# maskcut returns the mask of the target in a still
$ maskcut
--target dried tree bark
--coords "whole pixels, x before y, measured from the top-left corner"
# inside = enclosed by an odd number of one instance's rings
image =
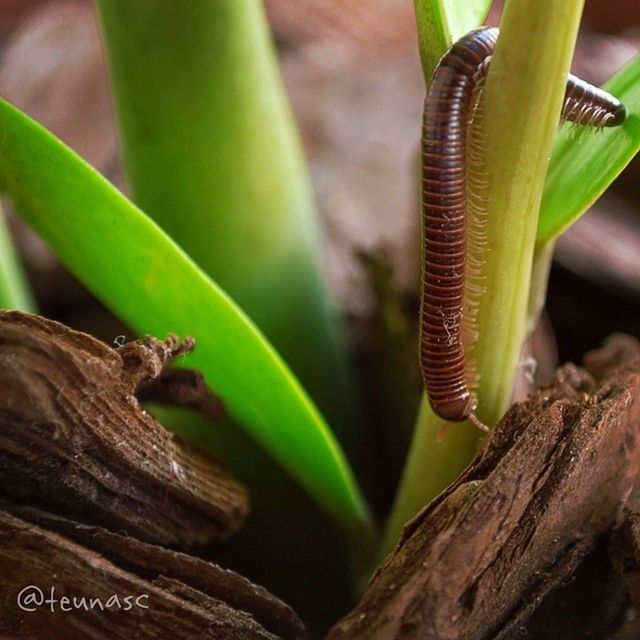
[[[246,491],[232,479],[221,461],[186,446],[141,408],[134,394],[139,385],[160,375],[170,360],[193,348],[193,341],[180,342],[173,335],[163,341],[150,338],[134,341],[114,350],[89,335],[77,332],[52,321],[19,312],[0,312],[0,495],[9,500],[41,507],[86,522],[123,530],[143,540],[163,544],[195,544],[226,536],[239,527],[248,509]]]
[[[3,503],[0,512],[0,573],[5,577],[0,602],[0,631],[11,633],[46,631],[46,638],[140,638],[152,640],[175,637],[229,640],[248,639],[301,638],[304,633],[303,625],[291,609],[266,591],[239,575],[197,558],[156,546],[97,527],[83,525],[27,507],[19,507]],[[24,593],[20,604],[30,610],[25,611],[18,606],[18,594],[29,585],[35,586],[47,597],[51,596],[51,586],[58,602],[25,601]],[[119,598],[108,607],[74,606],[73,598],[98,599],[104,606],[114,594]],[[63,606],[70,610],[64,611],[59,601],[64,595],[72,600]],[[127,595],[134,599],[129,609],[125,603]],[[134,600],[143,594],[140,606]]]
[[[476,460],[446,492],[427,506],[405,528],[398,546],[374,575],[360,604],[329,633],[331,639],[436,639],[497,640],[520,637],[526,621],[547,594],[573,576],[577,566],[592,548],[596,539],[619,522],[624,506],[636,503],[640,489],[640,345],[631,338],[617,336],[600,351],[585,357],[585,370],[569,364],[559,369],[551,385],[513,407],[505,416]]]
[[[148,380],[138,385],[135,394],[140,401],[147,402],[153,402],[163,405],[176,405],[197,410],[215,420],[221,420],[226,417],[226,408],[223,402],[209,390],[202,374],[198,371],[186,369],[164,369],[156,378]]]
[[[304,636],[304,626],[290,607],[243,577],[205,561],[149,543],[187,545],[223,538],[239,527],[248,509],[246,493],[217,458],[186,446],[140,407],[136,393],[157,402],[176,402],[220,417],[224,406],[208,390],[199,372],[165,370],[170,361],[194,348],[194,340],[143,338],[113,350],[89,336],[43,318],[18,312],[0,311],[0,497],[0,575],[4,576],[0,596],[0,635],[54,639],[168,638],[238,640],[296,639]]]

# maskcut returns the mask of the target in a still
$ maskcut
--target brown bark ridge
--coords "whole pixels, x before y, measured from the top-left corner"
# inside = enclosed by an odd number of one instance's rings
[[[0,497],[0,571],[0,637],[61,639],[149,639],[166,638],[238,640],[292,640],[304,637],[304,626],[290,607],[244,577],[203,560],[150,543],[184,545],[201,543],[228,535],[240,525],[248,509],[246,492],[232,478],[220,460],[188,447],[168,432],[138,405],[137,392],[155,402],[183,404],[220,418],[223,408],[197,372],[165,370],[166,365],[195,346],[191,338],[181,341],[172,335],[163,341],[149,337],[112,349],[90,336],[28,313],[0,311]]]
[[[38,316],[12,311],[1,311],[0,316],[0,495],[12,502],[34,506],[84,522],[123,531],[142,540],[162,544],[188,545],[225,537],[240,526],[249,508],[246,492],[231,476],[221,461],[185,445],[142,409],[134,395],[138,386],[161,375],[167,363],[194,347],[193,339],[181,342],[173,335],[162,341],[146,337],[114,350],[94,338]]]
[[[136,390],[136,397],[142,402],[152,402],[163,405],[176,405],[197,410],[215,420],[223,420],[226,416],[226,408],[222,400],[211,392],[201,372],[187,369],[165,369],[155,378],[141,383]]]
[[[522,637],[527,620],[546,595],[572,577],[579,563],[593,547],[595,539],[620,522],[624,507],[637,501],[640,485],[640,344],[626,336],[615,336],[599,351],[586,356],[583,369],[570,364],[559,369],[552,383],[521,403],[514,405],[495,429],[483,450],[457,481],[406,525],[398,545],[372,578],[359,605],[330,631],[330,640],[375,639],[503,640]]]
[[[83,525],[30,508],[1,503],[0,508],[0,573],[3,577],[0,601],[0,632],[15,634],[25,633],[52,640],[74,638],[110,639],[207,638],[223,640],[271,640],[276,638],[293,639],[304,637],[304,627],[290,608],[266,591],[239,575],[203,560],[92,526]]]

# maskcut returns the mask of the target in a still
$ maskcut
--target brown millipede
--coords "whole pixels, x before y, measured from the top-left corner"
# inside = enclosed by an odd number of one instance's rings
[[[482,28],[465,35],[447,51],[435,69],[425,102],[422,135],[422,226],[423,262],[419,353],[422,376],[434,413],[450,423],[470,418],[477,426],[487,429],[475,416],[477,398],[472,389],[475,382],[473,364],[468,361],[466,349],[474,337],[473,327],[465,326],[465,309],[469,309],[468,297],[472,286],[467,273],[478,271],[478,258],[468,256],[468,241],[482,245],[482,230],[469,231],[467,224],[467,196],[474,200],[474,185],[469,183],[466,166],[466,153],[474,151],[473,144],[467,147],[468,131],[498,36],[498,28]],[[571,75],[568,79],[561,118],[580,124],[598,127],[621,125],[625,118],[625,108],[615,97]]]

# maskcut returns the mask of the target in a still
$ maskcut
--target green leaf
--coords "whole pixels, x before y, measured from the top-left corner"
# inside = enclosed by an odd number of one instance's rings
[[[305,159],[280,74],[262,0],[194,0],[169,2],[162,0],[100,0],[96,2],[114,96],[124,163],[133,201],[161,226],[215,282],[241,306],[289,364],[327,416],[344,444],[352,444],[357,435],[356,398],[340,322],[322,277],[321,252],[314,201]]]
[[[36,308],[35,302],[23,271],[22,266],[15,251],[7,225],[2,211],[0,208],[0,308],[9,309],[16,309],[34,312]]]
[[[418,34],[423,71],[427,85],[430,81],[432,72],[440,58],[451,45],[455,41],[471,30],[480,26],[483,22],[492,4],[492,0],[414,0],[416,16],[418,27]]]
[[[491,7],[492,0],[446,0],[444,4],[451,37],[454,42],[470,31],[482,25]]]
[[[627,111],[627,121],[620,127],[610,128],[597,132],[584,127],[577,128],[565,123],[554,148],[546,180],[537,233],[537,241],[540,246],[551,242],[559,236],[591,206],[620,173],[640,149],[640,56],[636,56],[631,62],[605,84],[604,88],[623,102]]]
[[[323,419],[283,361],[244,314],[159,227],[93,169],[46,130],[6,102],[0,100],[0,185],[13,199],[20,215],[52,248],[60,258],[112,311],[141,333],[163,336],[170,332],[196,337],[198,347],[183,362],[202,371],[211,387],[224,399],[231,415],[295,477],[348,535],[356,536],[369,528],[368,512],[342,452]]]

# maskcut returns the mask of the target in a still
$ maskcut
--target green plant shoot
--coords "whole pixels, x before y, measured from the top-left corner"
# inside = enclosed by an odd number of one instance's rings
[[[356,396],[350,379],[341,331],[323,282],[316,212],[301,146],[286,97],[261,0],[191,0],[182,3],[163,0],[97,0],[97,5],[112,83],[125,167],[134,201],[164,229],[210,277],[214,279],[257,324],[290,365],[347,441],[356,423],[352,409]]]
[[[67,267],[117,315],[142,334],[163,336],[170,332],[194,336],[198,347],[183,362],[202,371],[211,387],[224,399],[232,418],[240,424],[297,479],[331,517],[338,529],[354,543],[371,532],[368,512],[343,453],[315,406],[273,348],[244,314],[159,227],[93,169],[46,130],[6,102],[0,100],[0,185],[27,223],[47,242]]]
[[[492,61],[483,96],[484,115],[483,122],[487,139],[483,170],[488,178],[487,243],[481,273],[487,289],[481,297],[476,327],[478,338],[470,353],[479,374],[477,415],[485,424],[495,425],[509,405],[519,357],[526,336],[528,302],[539,209],[551,148],[556,135],[566,80],[582,11],[583,0],[534,0],[526,3],[506,0],[500,24],[500,35]],[[480,435],[469,423],[449,425],[443,432],[443,423],[423,401],[405,470],[383,542],[383,554],[396,543],[402,525],[450,483],[469,462]]]

